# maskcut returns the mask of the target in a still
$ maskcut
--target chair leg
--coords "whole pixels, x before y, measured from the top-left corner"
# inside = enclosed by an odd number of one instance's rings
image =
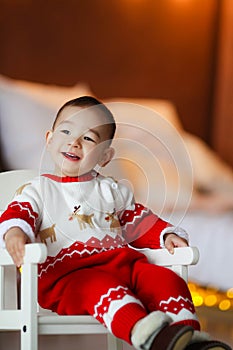
[[[122,340],[121,340],[117,338],[113,335],[109,333],[108,335],[107,333],[107,350],[123,350],[123,344]]]
[[[38,337],[37,332],[33,332],[33,330],[27,329],[24,328],[25,326],[24,326],[21,332],[21,350],[38,350]]]
[[[21,311],[23,318],[22,318],[21,341],[21,350],[38,350],[38,329],[37,306],[37,282],[38,284],[37,277],[37,265],[33,264],[24,264],[23,266],[21,284]],[[27,281],[32,281],[29,285]]]

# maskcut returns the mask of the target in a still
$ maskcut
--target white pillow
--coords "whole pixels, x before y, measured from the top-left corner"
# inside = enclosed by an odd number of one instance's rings
[[[45,142],[45,133],[50,127],[55,115],[55,110],[37,102],[24,94],[10,89],[3,88],[0,85],[0,136],[2,159],[3,164],[2,166],[4,170],[31,168],[38,169]]]
[[[86,94],[91,94],[90,90],[82,85],[77,85],[73,87],[61,87],[20,81],[0,76],[0,139],[2,166],[4,170],[33,168],[37,169],[39,168],[45,144],[45,132],[50,129],[58,109],[68,100]]]
[[[9,78],[2,75],[0,75],[0,86],[22,93],[36,101],[52,108],[59,109],[63,104],[69,100],[80,96],[87,95],[92,95],[92,92],[87,84],[83,82],[77,84],[73,86],[68,87],[49,84],[44,84]]]
[[[134,119],[133,115],[131,115],[133,111],[132,105],[139,106],[140,112],[142,112],[141,107],[144,107],[145,109],[152,110],[158,113],[177,129],[180,132],[183,128],[176,109],[174,105],[171,101],[163,99],[140,98],[113,98],[109,99],[106,99],[102,102],[109,103],[120,103],[125,105],[124,110],[117,108],[119,110],[118,114],[122,114],[127,118],[128,116],[132,122]],[[126,107],[128,104],[128,110]],[[140,121],[142,122],[143,117]]]

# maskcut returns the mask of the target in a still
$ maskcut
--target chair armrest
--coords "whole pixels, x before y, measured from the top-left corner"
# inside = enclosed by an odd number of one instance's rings
[[[180,248],[175,248],[174,250],[174,254],[170,254],[167,249],[144,249],[140,250],[142,253],[146,255],[150,263],[151,263],[163,266],[184,265],[184,266],[193,265],[197,264],[197,263],[199,259],[199,253],[198,248],[194,247],[184,247]]]
[[[185,247],[181,248],[174,248],[174,254],[170,254],[166,249],[150,249],[146,248],[144,249],[140,249],[140,253],[141,252],[148,257],[149,262],[163,266],[182,265],[194,265],[198,263],[199,257],[199,250],[195,247]],[[45,244],[39,243],[33,243],[25,245],[25,252],[24,263],[42,263],[46,260],[47,254],[47,249]],[[9,254],[5,249],[1,249],[0,260],[0,265],[12,265],[13,262]]]
[[[34,243],[30,244],[27,244],[25,247],[25,252],[24,263],[41,263],[45,262],[45,261],[47,257],[47,248],[45,244],[41,243]]]
[[[197,264],[199,257],[199,250],[195,247],[184,247],[180,248],[174,248],[174,254],[170,254],[166,249],[145,249],[139,250],[144,254],[145,254],[147,258],[150,263],[170,268],[187,282],[188,282],[188,266],[191,265]]]

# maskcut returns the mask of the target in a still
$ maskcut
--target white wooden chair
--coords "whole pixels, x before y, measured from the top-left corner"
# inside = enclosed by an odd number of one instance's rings
[[[60,316],[48,310],[40,309],[37,303],[37,264],[45,261],[47,254],[47,250],[44,244],[36,243],[27,245],[25,257],[21,275],[21,289],[20,293],[21,299],[19,306],[17,302],[17,271],[9,254],[5,249],[0,249],[0,331],[13,330],[19,330],[21,334],[21,350],[38,350],[38,335],[71,334],[105,334],[107,337],[107,350],[122,350],[123,346],[122,341],[116,338],[102,325],[91,316]],[[176,248],[174,255],[169,254],[165,249],[154,250],[146,249],[144,251],[151,263],[155,263],[172,269],[187,281],[187,276],[188,265],[196,264],[199,258],[198,248],[188,247],[186,248]],[[11,200],[16,189],[21,185],[27,182],[36,175],[36,171],[26,170],[18,170],[0,173],[0,210],[4,209],[7,203]]]

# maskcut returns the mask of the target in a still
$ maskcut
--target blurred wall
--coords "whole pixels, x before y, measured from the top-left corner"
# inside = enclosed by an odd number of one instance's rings
[[[169,99],[175,103],[185,128],[210,142],[212,130],[212,108],[216,61],[216,44],[218,36],[219,8],[221,0],[53,0],[0,0],[0,41],[1,45],[0,62],[0,73],[16,78],[40,82],[70,85],[80,81],[88,82],[92,90],[99,98],[110,97],[141,97]]]
[[[214,123],[212,144],[215,149],[222,157],[222,158],[233,166],[233,0],[222,0],[222,6],[220,26],[220,33],[218,53],[218,62],[215,88],[214,109]]]

